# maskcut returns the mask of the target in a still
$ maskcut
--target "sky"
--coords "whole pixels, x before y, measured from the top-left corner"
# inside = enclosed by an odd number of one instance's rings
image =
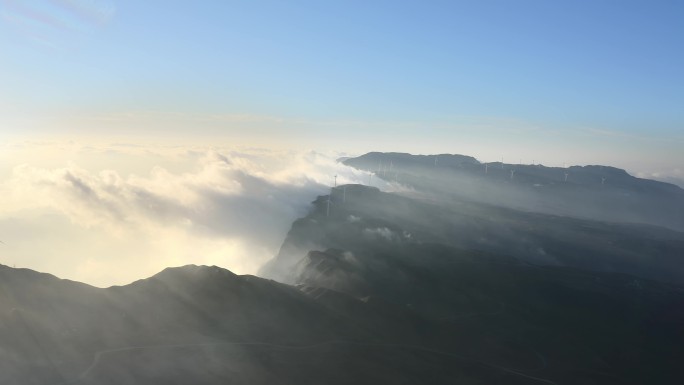
[[[204,255],[255,254],[253,258],[206,257],[241,272],[253,272],[281,240],[289,224],[329,181],[329,172],[347,173],[352,181],[352,170],[336,170],[335,156],[378,150],[418,153],[462,153],[482,160],[550,164],[605,164],[624,168],[635,175],[684,184],[684,11],[682,1],[453,1],[254,1],[0,0],[0,191],[15,198],[0,205],[0,229],[24,242],[4,249],[5,260],[101,285],[142,277],[143,272],[108,274],[119,255],[137,256],[147,261],[145,274],[167,263],[183,263],[197,258],[176,244],[121,245],[120,240],[137,232],[177,239],[186,220],[210,227],[212,204],[229,213],[240,205],[226,196],[249,197],[238,175],[254,177],[264,199],[281,193],[289,208],[274,212],[279,218],[266,247],[254,250],[232,224],[222,224],[226,239],[198,231],[186,232],[186,245],[196,241]],[[159,207],[174,212],[169,226],[135,194],[141,190],[163,200]],[[161,174],[193,191],[182,201],[160,185]],[[51,239],[37,242],[42,229],[59,229]],[[179,249],[174,260],[155,259],[154,254],[169,254],[168,248]],[[214,160],[222,156],[231,161],[224,173]],[[110,256],[87,262],[86,256],[104,252]],[[116,185],[125,198],[108,195]],[[193,212],[178,212],[183,205],[195,207]],[[82,239],[77,248],[65,240]],[[252,159],[250,166],[235,159]]]

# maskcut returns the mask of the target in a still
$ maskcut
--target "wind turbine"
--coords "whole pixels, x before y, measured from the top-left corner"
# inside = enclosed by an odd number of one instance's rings
[[[338,186],[337,185],[337,175],[334,175],[334,187]]]
[[[368,186],[371,186],[372,184],[372,179],[373,173],[371,172],[369,172],[369,179]]]
[[[489,173],[488,172],[488,165],[489,164],[485,163],[485,174]]]
[[[437,166],[438,162],[438,157],[436,154],[435,158],[435,162],[434,163],[435,167]]]
[[[501,162],[501,168],[504,169],[504,158],[502,155]]]
[[[563,175],[565,175],[565,177],[564,181],[567,182],[569,174],[567,172]]]
[[[346,203],[346,186],[347,185],[343,186],[343,203]]]
[[[510,179],[513,179],[514,178],[515,170],[513,169],[511,169],[510,174]]]
[[[604,177],[600,178],[602,179],[601,184],[604,185],[606,180],[606,178]]]

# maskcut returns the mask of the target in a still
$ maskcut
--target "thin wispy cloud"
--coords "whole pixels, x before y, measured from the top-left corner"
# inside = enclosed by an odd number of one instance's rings
[[[680,186],[682,188],[684,188],[684,169],[680,168],[676,168],[672,169],[651,171],[645,171],[637,172],[636,175],[638,177],[648,179],[652,179],[673,184]]]
[[[61,49],[72,45],[74,41],[87,35],[96,29],[105,25],[113,18],[116,12],[115,4],[107,0],[42,0],[29,2],[12,0],[2,0],[0,4],[0,19],[20,34],[34,42],[55,49]]]

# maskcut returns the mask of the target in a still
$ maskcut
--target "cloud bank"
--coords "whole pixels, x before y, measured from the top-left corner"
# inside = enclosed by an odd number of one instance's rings
[[[0,250],[0,263],[14,264],[101,286],[125,283],[148,276],[168,266],[188,264],[216,264],[240,273],[253,273],[276,253],[293,220],[304,215],[317,195],[326,194],[336,174],[338,183],[362,183],[368,180],[367,175],[336,162],[337,154],[325,154],[312,151],[281,152],[258,149],[239,150],[224,148],[157,148],[126,145],[84,146],[72,144],[68,153],[78,160],[58,167],[35,166],[40,160],[15,165],[0,186],[4,200],[0,205],[0,237],[7,245]],[[152,166],[145,172],[123,172],[112,163],[109,168],[92,167],[103,163],[101,159],[114,159],[125,164],[166,164]],[[40,144],[47,149],[58,145]]]

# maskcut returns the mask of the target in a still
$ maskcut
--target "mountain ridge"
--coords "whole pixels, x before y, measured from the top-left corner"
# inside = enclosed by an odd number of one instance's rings
[[[573,166],[568,168],[550,167],[539,165],[505,164],[500,162],[482,163],[471,157],[460,155],[413,155],[405,153],[386,153],[375,152],[344,160],[343,164],[374,175],[388,183],[403,186],[444,199],[483,203],[529,211],[605,221],[643,223],[667,227],[679,231],[684,231],[684,190],[673,184],[634,177],[624,170],[608,166]]]

